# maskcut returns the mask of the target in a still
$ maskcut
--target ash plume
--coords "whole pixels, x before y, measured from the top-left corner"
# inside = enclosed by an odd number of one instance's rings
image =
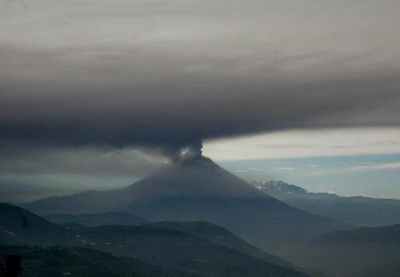
[[[183,142],[179,144],[171,146],[166,146],[155,149],[160,153],[167,158],[170,162],[175,163],[184,163],[189,161],[198,159],[202,157],[202,149],[203,145],[201,140],[197,139],[199,140],[188,142]],[[154,148],[147,148],[148,151],[154,150]]]
[[[194,160],[202,157],[202,143],[200,142],[196,144],[194,144],[188,145],[181,148],[175,160],[182,162]]]

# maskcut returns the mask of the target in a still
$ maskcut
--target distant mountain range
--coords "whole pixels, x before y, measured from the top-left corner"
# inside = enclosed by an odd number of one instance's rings
[[[400,200],[392,199],[381,199],[365,197],[342,197],[334,194],[322,193],[312,193],[300,187],[286,183],[282,181],[271,181],[253,181],[250,183],[263,192],[287,204],[309,212],[336,219],[358,225],[371,226],[382,226],[400,223]]]
[[[316,277],[329,276],[317,271],[295,267],[286,260],[265,253],[223,228],[206,222],[165,222],[143,223],[139,225],[107,225],[89,228],[78,224],[56,225],[24,209],[8,204],[0,204],[0,257],[12,254],[22,255],[24,272],[21,277],[52,276],[61,276],[65,273],[83,277],[91,276],[110,277],[139,276],[146,277],[202,277],[210,276],[221,277],[236,276],[240,277],[255,276],[311,276]],[[335,276],[346,277],[398,276],[400,261],[400,224],[381,227],[364,227],[330,233],[320,237],[312,243],[314,247],[302,248],[303,260],[298,259],[301,264],[309,268],[318,268]],[[99,218],[108,214],[92,215]]]
[[[115,212],[131,213],[152,221],[205,221],[219,225],[233,232],[246,240],[268,252],[285,257],[285,253],[301,252],[299,244],[303,244],[329,232],[351,228],[351,224],[309,213],[285,204],[261,192],[253,186],[223,169],[206,157],[201,156],[188,161],[174,163],[123,189],[104,191],[91,191],[69,196],[47,198],[24,205],[28,209],[42,215],[61,213],[73,214]],[[298,247],[293,248],[293,243],[298,243]]]
[[[273,276],[302,277],[307,276],[285,260],[266,254],[252,246],[223,228],[204,222],[190,222],[186,223],[172,222],[151,223],[140,226],[130,225],[110,225],[90,228],[76,224],[63,226],[54,224],[21,208],[6,204],[0,204],[0,254],[6,255],[13,254],[20,254],[25,261],[27,276],[62,276],[66,271],[76,276],[132,276],[167,276],[204,277],[209,276],[222,277]],[[36,245],[45,248],[31,248]],[[43,225],[39,230],[35,227],[39,225]],[[50,238],[46,243],[45,237]],[[23,220],[27,216],[27,221]]]

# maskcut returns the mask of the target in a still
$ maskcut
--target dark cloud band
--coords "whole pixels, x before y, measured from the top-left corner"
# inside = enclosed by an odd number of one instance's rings
[[[0,104],[0,139],[10,141],[22,141],[46,144],[83,146],[81,145],[144,146],[170,148],[177,148],[207,139],[295,128],[318,128],[352,126],[371,126],[398,125],[400,102],[398,92],[400,85],[397,80],[385,78],[372,80],[367,77],[363,79],[308,83],[249,82],[245,80],[222,79],[217,81],[211,80],[206,87],[194,88],[185,79],[181,80],[182,84],[158,83],[142,87],[103,83],[94,85],[86,84],[81,87],[71,84],[58,87],[32,86],[27,81],[21,81],[22,85],[17,85],[18,93],[11,95],[17,88],[2,86],[1,91],[3,100]]]

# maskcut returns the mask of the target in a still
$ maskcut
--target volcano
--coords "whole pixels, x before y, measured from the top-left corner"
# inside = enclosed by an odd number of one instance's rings
[[[39,214],[64,213],[78,214],[87,213],[120,212],[129,212],[145,218],[151,221],[207,221],[224,227],[262,248],[270,250],[288,243],[309,241],[319,236],[333,231],[346,229],[352,227],[345,223],[308,213],[287,205],[261,192],[251,185],[222,168],[208,158],[200,155],[192,159],[177,161],[157,171],[143,179],[123,189],[103,191],[89,191],[74,195],[48,198],[29,203],[25,207]]]

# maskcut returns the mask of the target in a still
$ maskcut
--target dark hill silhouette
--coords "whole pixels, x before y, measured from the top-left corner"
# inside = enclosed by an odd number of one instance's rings
[[[251,185],[223,169],[206,157],[199,156],[191,160],[174,163],[123,189],[104,191],[90,191],[75,195],[49,198],[30,203],[25,207],[40,214],[59,213],[92,213],[116,211],[130,212],[153,221],[207,221],[224,227],[269,252],[274,251],[278,254],[283,254],[288,251],[293,253],[293,243],[303,243],[328,232],[350,228],[349,224],[315,215],[305,212],[287,205],[259,191]]]
[[[138,258],[147,265],[161,269],[166,269],[164,273],[176,272],[180,274],[154,274],[148,276],[194,276],[201,277],[215,276],[224,277],[271,276],[302,277],[308,275],[302,273],[287,262],[256,250],[227,231],[217,226],[207,223],[175,223],[182,230],[175,230],[160,226],[155,223],[141,226],[135,225],[111,225],[89,228],[78,224],[68,225],[57,225],[49,222],[21,208],[5,204],[0,206],[0,222],[4,222],[0,231],[0,242],[0,253],[8,245],[18,245],[43,246],[50,247],[36,253],[37,258],[32,262],[43,265],[38,268],[33,265],[36,271],[48,270],[52,272],[70,266],[71,261],[75,268],[83,265],[84,272],[90,272],[90,268],[96,265],[92,256],[97,254],[88,250],[70,251],[71,246],[89,248],[117,255],[118,259],[98,254],[100,260],[104,260],[104,265],[123,269],[128,265],[122,261],[120,257]],[[241,249],[253,251],[262,257],[271,257],[270,261],[241,252]],[[213,233],[219,236],[218,240],[226,244],[219,244],[205,238]],[[20,215],[26,215],[31,228],[25,230],[24,221],[19,221]],[[126,276],[124,275],[104,275],[104,270],[108,268],[103,266],[93,270],[103,276]],[[236,241],[240,241],[241,245],[231,245]],[[84,274],[79,276],[93,276]],[[204,236],[194,235],[200,233]],[[123,263],[118,267],[118,262]],[[191,225],[185,228],[185,224]],[[279,260],[280,264],[274,262]]]
[[[302,277],[308,275],[291,268],[282,266],[252,257],[236,250],[212,242],[203,238],[182,231],[169,229],[157,228],[150,226],[110,226],[81,229],[75,242],[76,246],[80,241],[84,245],[90,245],[90,247],[119,256],[130,257],[137,257],[146,263],[164,268],[170,270],[188,273],[192,273],[198,276],[206,277],[210,276],[221,277],[244,277],[251,276],[255,277],[270,276]]]
[[[95,250],[75,247],[51,247],[45,248],[21,246],[10,246],[0,245],[0,256],[15,255],[19,255],[22,259],[22,264],[23,268],[21,277],[62,276],[93,277],[195,277],[197,275],[174,271],[170,271],[154,266],[145,263],[136,258],[116,257],[110,254]]]
[[[369,268],[362,271],[358,273],[351,277],[375,277],[379,276],[390,277],[398,277],[400,272],[400,260],[399,262],[389,263],[384,263],[378,266]]]
[[[190,222],[183,222],[165,221],[163,222],[147,223],[146,226],[156,227],[166,229],[178,230],[186,232],[198,237],[200,237],[212,242],[240,252],[255,258],[279,265],[288,268],[294,269],[305,273],[314,277],[321,277],[326,275],[319,271],[302,268],[297,267],[283,259],[266,253],[254,246],[248,243],[228,230],[217,225],[202,221]]]
[[[295,267],[289,263],[285,260],[272,255],[269,255],[230,232],[224,228],[204,221],[190,222],[165,221],[161,222],[149,223],[145,225],[151,227],[175,230],[186,232],[198,237],[200,237],[212,242],[238,251],[246,254],[253,257],[270,262],[287,267]]]
[[[44,219],[36,215],[31,212],[16,206],[4,203],[0,203],[0,244],[5,244],[16,245],[20,244],[24,245],[28,243],[39,245],[46,245],[55,244],[63,241],[68,238],[63,229],[63,228],[51,223]]]
[[[136,225],[148,222],[146,219],[134,215],[129,213],[113,212],[107,212],[109,213],[91,214],[81,214],[77,215],[69,214],[52,214],[45,217],[45,219],[57,224],[69,224],[74,223],[89,227],[93,227],[105,225]]]

